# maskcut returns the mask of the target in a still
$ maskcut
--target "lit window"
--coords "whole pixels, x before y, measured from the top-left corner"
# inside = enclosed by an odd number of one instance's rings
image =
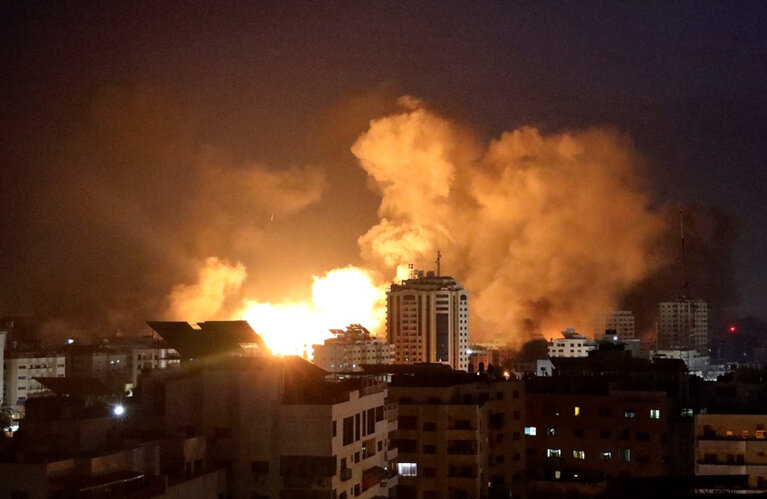
[[[726,433],[726,437],[733,437],[734,434],[732,430],[727,430]]]
[[[526,435],[535,436],[537,433],[537,428],[535,427],[525,427],[524,430],[524,434]]]
[[[636,414],[634,410],[625,410],[624,413],[625,418],[635,418],[636,416]]]
[[[398,474],[402,476],[417,476],[417,463],[398,463]]]
[[[554,475],[555,479],[560,479],[561,477],[561,471],[558,470],[554,472]]]
[[[548,429],[548,435],[552,436],[557,434],[557,432],[556,428],[552,428],[554,427]]]
[[[765,439],[766,433],[766,431],[764,430],[756,430],[755,434],[755,438],[758,439]]]
[[[547,448],[547,457],[551,458],[553,457],[557,457],[555,458],[561,457],[561,449],[553,449],[549,448],[548,450]]]
[[[621,449],[619,454],[619,458],[621,461],[630,462],[631,458],[631,453],[630,449]]]
[[[650,419],[660,419],[660,410],[658,409],[650,409]]]
[[[602,460],[607,460],[612,459],[612,452],[608,451],[604,452],[602,452],[601,451],[600,456]]]
[[[581,459],[581,460],[585,459],[585,451],[581,450],[573,450],[573,458],[576,459]]]
[[[580,414],[580,407],[578,406],[574,406],[574,416],[579,416]]]

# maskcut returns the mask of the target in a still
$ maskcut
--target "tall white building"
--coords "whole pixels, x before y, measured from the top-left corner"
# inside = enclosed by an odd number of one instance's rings
[[[469,324],[469,294],[453,277],[436,275],[432,270],[424,275],[424,271],[417,271],[410,278],[398,284],[393,284],[387,293],[387,341],[395,346],[395,363],[415,363],[430,362],[447,364],[455,369],[468,370]]]
[[[616,310],[614,311],[608,311],[600,314],[595,318],[594,334],[597,339],[608,330],[613,330],[620,340],[632,339],[635,338],[635,320],[633,312],[629,311]]]
[[[330,372],[355,371],[361,371],[361,364],[392,364],[394,360],[394,346],[384,343],[378,337],[372,337],[367,329],[358,324],[351,324],[344,330],[331,330],[336,337],[325,340],[324,344],[313,345],[314,354],[313,359],[314,364]]]
[[[708,355],[708,311],[706,302],[698,299],[679,298],[675,301],[660,303],[660,314],[658,328],[657,348],[666,350],[677,349],[686,349],[695,350],[704,355]]]

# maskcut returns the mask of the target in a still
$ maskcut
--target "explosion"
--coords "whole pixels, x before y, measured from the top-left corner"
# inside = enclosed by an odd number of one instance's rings
[[[353,143],[351,150],[381,196],[377,224],[357,239],[365,268],[348,265],[315,278],[311,300],[272,303],[244,297],[232,305],[230,298],[240,293],[246,269],[209,259],[197,285],[176,287],[171,295],[174,311],[188,320],[196,310],[200,319],[211,319],[211,315],[245,317],[276,353],[305,353],[308,346],[329,337],[328,329],[359,323],[375,332],[384,322],[386,282],[407,277],[406,264],[427,265],[441,250],[444,268],[471,292],[472,337],[520,342],[537,333],[550,335],[570,325],[587,331],[596,313],[616,306],[624,293],[666,263],[655,248],[665,229],[661,216],[650,208],[650,196],[638,171],[639,158],[628,138],[612,130],[598,129],[547,135],[529,126],[505,133],[485,146],[469,131],[430,111],[415,99],[406,99],[398,113],[371,121],[368,130]]]
[[[231,265],[212,257],[207,259],[199,273],[199,281],[191,286],[177,285],[171,294],[171,316],[185,320],[202,321],[217,317],[231,318],[236,317],[247,320],[275,354],[309,355],[312,344],[320,343],[331,335],[329,330],[342,328],[351,323],[359,323],[374,332],[379,329],[385,318],[386,284],[376,284],[380,279],[375,273],[352,266],[331,270],[321,277],[313,276],[312,300],[273,303],[247,299],[231,305],[229,297],[238,291],[247,274],[241,264]]]

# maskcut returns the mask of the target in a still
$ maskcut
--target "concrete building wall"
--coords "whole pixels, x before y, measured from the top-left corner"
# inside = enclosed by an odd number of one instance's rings
[[[398,402],[399,418],[395,444],[398,448],[399,485],[398,494],[399,499],[416,498],[464,497],[471,498],[486,497],[492,488],[503,490],[507,497],[510,491],[519,491],[524,462],[522,406],[524,394],[522,384],[515,381],[490,383],[472,383],[447,387],[403,386],[390,386],[390,397]]]
[[[697,414],[695,418],[695,474],[700,475],[748,475],[751,488],[767,490],[767,415],[761,414]]]
[[[206,435],[212,465],[226,470],[229,493],[235,498],[266,497],[313,497],[317,494],[347,493],[347,497],[372,497],[386,494],[397,480],[388,480],[383,488],[380,480],[375,480],[375,487],[365,483],[364,476],[369,476],[371,468],[387,469],[388,422],[384,418],[385,389],[363,395],[356,391],[348,392],[348,400],[320,403],[288,403],[283,399],[287,384],[298,382],[275,361],[272,368],[261,369],[213,367],[203,369],[192,375],[166,381],[166,431],[170,434],[181,432]],[[350,417],[354,423],[354,440],[343,444],[343,421]],[[368,433],[359,425],[366,424],[372,413],[373,432]]]

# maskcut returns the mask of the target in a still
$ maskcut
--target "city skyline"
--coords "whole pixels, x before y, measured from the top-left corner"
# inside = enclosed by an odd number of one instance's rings
[[[765,274],[760,257],[767,231],[759,209],[764,182],[764,80],[754,59],[766,49],[757,21],[765,15],[762,4],[610,6],[601,20],[590,15],[596,3],[553,9],[519,4],[472,9],[453,3],[429,7],[260,5],[218,10],[196,1],[181,9],[139,6],[3,6],[2,185],[3,215],[1,314],[39,316],[53,339],[73,330],[110,331],[135,327],[148,318],[204,319],[247,316],[247,310],[287,309],[311,322],[327,302],[315,302],[311,287],[340,268],[358,268],[372,297],[395,278],[395,268],[409,262],[429,269],[438,249],[444,254],[443,266],[472,292],[473,334],[520,342],[539,331],[555,331],[573,324],[586,331],[595,312],[608,308],[634,310],[638,337],[652,331],[656,306],[679,295],[682,278],[678,236],[680,207],[685,221],[688,275],[692,294],[710,303],[712,328],[746,314],[764,318]],[[321,327],[339,327],[362,321],[356,317]],[[178,312],[203,303],[195,318]]]

